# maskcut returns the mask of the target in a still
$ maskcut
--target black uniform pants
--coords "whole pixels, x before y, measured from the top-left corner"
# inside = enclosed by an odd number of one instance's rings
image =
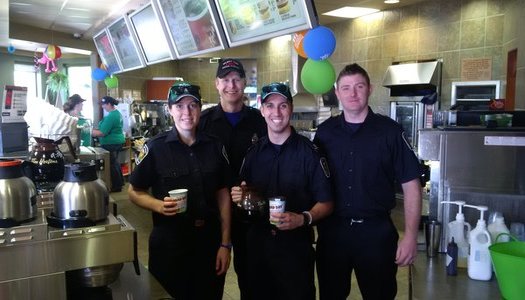
[[[315,256],[309,228],[302,228],[290,231],[268,230],[261,230],[253,227],[249,229],[248,238],[248,283],[250,299],[265,300],[271,299],[278,300],[315,300],[314,265]]]
[[[349,294],[351,287],[351,275],[354,270],[363,299],[368,300],[379,300],[394,299],[397,292],[397,285],[396,280],[397,266],[395,259],[397,249],[398,233],[390,218],[386,216],[381,218],[364,219],[362,223],[352,223],[351,219],[333,216],[325,220],[318,227],[319,238],[317,244],[317,270],[321,300],[345,300]]]
[[[110,171],[111,187],[111,191],[117,191],[117,192],[121,190],[123,185],[124,185],[124,181],[122,172],[121,167],[118,161],[118,154],[122,149],[122,144],[109,144],[107,145],[101,145],[101,147],[110,152]]]
[[[216,256],[220,243],[220,225],[207,223],[199,227],[191,226],[184,228],[164,228],[154,227],[149,240],[149,270],[171,296],[178,300],[209,300],[222,299],[225,275],[217,276],[215,269]]]
[[[248,294],[247,277],[248,269],[247,236],[248,230],[251,224],[250,223],[242,222],[239,218],[233,217],[231,227],[231,232],[233,248],[233,261],[234,269],[236,273],[237,277],[238,285],[240,292],[240,300],[247,300],[251,299]]]

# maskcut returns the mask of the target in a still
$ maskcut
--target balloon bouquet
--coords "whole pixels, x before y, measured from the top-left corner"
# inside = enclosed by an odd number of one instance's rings
[[[92,72],[92,79],[97,81],[101,81],[103,80],[107,88],[114,88],[118,87],[118,78],[112,74],[108,73],[106,65],[102,64],[101,64],[100,68],[95,68]]]
[[[60,47],[59,47],[55,45],[48,45],[43,53],[42,57],[38,58],[35,54],[34,62],[35,60],[35,66],[37,69],[40,65],[44,65],[46,66],[45,71],[47,73],[55,72],[59,69],[58,68],[55,63],[55,60],[59,59],[62,55]]]
[[[335,36],[331,30],[324,26],[319,26],[310,30],[302,31],[294,34],[293,37],[294,48],[300,56],[307,59],[301,71],[301,81],[305,89],[312,94],[322,94],[328,92],[334,85],[336,77],[334,67],[327,58],[331,56],[335,50],[336,44]]]

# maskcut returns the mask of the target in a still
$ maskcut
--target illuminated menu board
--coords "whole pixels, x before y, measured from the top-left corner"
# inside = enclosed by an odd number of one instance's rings
[[[108,32],[110,37],[112,41],[118,57],[121,63],[122,71],[126,71],[139,68],[146,66],[145,65],[142,58],[130,29],[126,20],[126,16],[119,19],[113,23],[108,27]]]
[[[157,7],[161,17],[167,29],[170,40],[176,52],[177,57],[181,58],[224,49],[225,47],[225,38],[217,15],[215,6],[212,0],[154,0],[153,2]]]
[[[151,3],[150,3],[129,15],[130,24],[133,29],[141,51],[145,59],[146,64],[151,64],[174,59],[176,58],[176,54],[170,45],[166,34],[159,18]]]
[[[237,46],[296,32],[298,31],[312,28],[318,24],[316,13],[310,0],[215,0],[219,13],[220,18],[223,25],[229,46]]]
[[[117,57],[116,57],[114,48],[105,28],[104,30],[95,35],[93,39],[99,55],[104,65],[106,66],[108,73],[113,74],[121,71],[121,67]]]

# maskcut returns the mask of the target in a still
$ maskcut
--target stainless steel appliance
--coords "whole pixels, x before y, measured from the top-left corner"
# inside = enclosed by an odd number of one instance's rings
[[[454,219],[457,209],[456,205],[439,204],[443,201],[463,201],[473,205],[484,205],[489,207],[489,211],[498,211],[503,213],[506,222],[524,222],[525,218],[525,128],[506,128],[490,129],[475,127],[445,127],[438,129],[424,129],[419,131],[419,141],[418,154],[420,159],[427,160],[430,164],[429,218],[436,219],[444,224],[440,248],[440,252],[445,252],[447,243],[444,239],[448,232],[447,224]],[[464,208],[465,220],[474,226],[480,214],[476,211]]]
[[[432,118],[434,111],[438,110],[440,101],[441,91],[441,70],[442,64],[441,60],[437,60],[425,62],[396,64],[389,66],[383,79],[383,86],[390,89],[390,99],[391,103],[390,112],[390,117],[401,125],[405,131],[407,139],[411,143],[413,147],[417,148],[418,144],[418,138],[417,131],[422,128],[432,128],[433,124]]]
[[[114,216],[110,214],[106,220],[93,226],[69,229],[61,229],[48,226],[46,219],[50,209],[41,209],[34,221],[18,226],[4,229],[0,228],[0,261],[3,265],[0,269],[0,299],[19,299],[23,300],[40,299],[50,299],[63,300],[67,298],[68,286],[67,281],[68,273],[75,270],[82,270],[85,284],[98,280],[98,284],[108,284],[118,276],[112,271],[115,265],[136,260],[136,233],[133,227],[120,215]],[[104,279],[100,275],[84,269],[97,267],[107,271]],[[79,272],[72,272],[74,276]]]
[[[94,163],[97,173],[97,177],[102,180],[108,189],[109,190],[111,189],[110,164],[109,151],[106,150],[100,147],[89,147],[81,146],[80,151],[77,155],[81,162],[89,162]]]
[[[496,99],[500,98],[501,92],[501,81],[497,80],[491,81],[476,81],[452,82],[451,93],[451,106],[458,110],[489,110],[489,103],[491,99]]]
[[[36,217],[37,210],[36,201],[36,190],[35,186],[31,180],[23,174],[22,164],[22,160],[14,159],[0,159],[0,227],[10,227],[19,225],[24,222],[30,221]]]

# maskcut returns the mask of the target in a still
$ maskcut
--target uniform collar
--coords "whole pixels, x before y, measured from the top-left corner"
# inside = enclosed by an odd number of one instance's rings
[[[291,127],[292,131],[290,135],[286,140],[286,141],[280,146],[285,147],[289,144],[293,143],[296,139],[297,140],[298,133],[296,131],[293,126]],[[265,147],[272,146],[270,141],[267,135],[261,139],[261,143],[263,148]]]
[[[368,105],[368,112],[366,117],[363,123],[362,123],[363,125],[372,122],[376,115],[375,114],[372,109]],[[339,126],[343,128],[346,128],[346,123],[347,123],[344,117],[344,110],[339,116]]]
[[[179,138],[178,133],[175,126],[169,132],[165,140],[165,142],[169,143],[170,142],[177,142],[181,143],[181,142]],[[198,128],[197,130],[195,143],[193,145],[197,144],[201,141],[205,141],[209,139],[209,137],[201,132]]]
[[[214,110],[212,117],[214,120],[221,119],[226,119],[225,113],[220,102],[219,102],[217,106],[218,109]],[[240,120],[242,120],[245,115],[248,108],[247,107],[244,103],[240,112],[241,115]]]

